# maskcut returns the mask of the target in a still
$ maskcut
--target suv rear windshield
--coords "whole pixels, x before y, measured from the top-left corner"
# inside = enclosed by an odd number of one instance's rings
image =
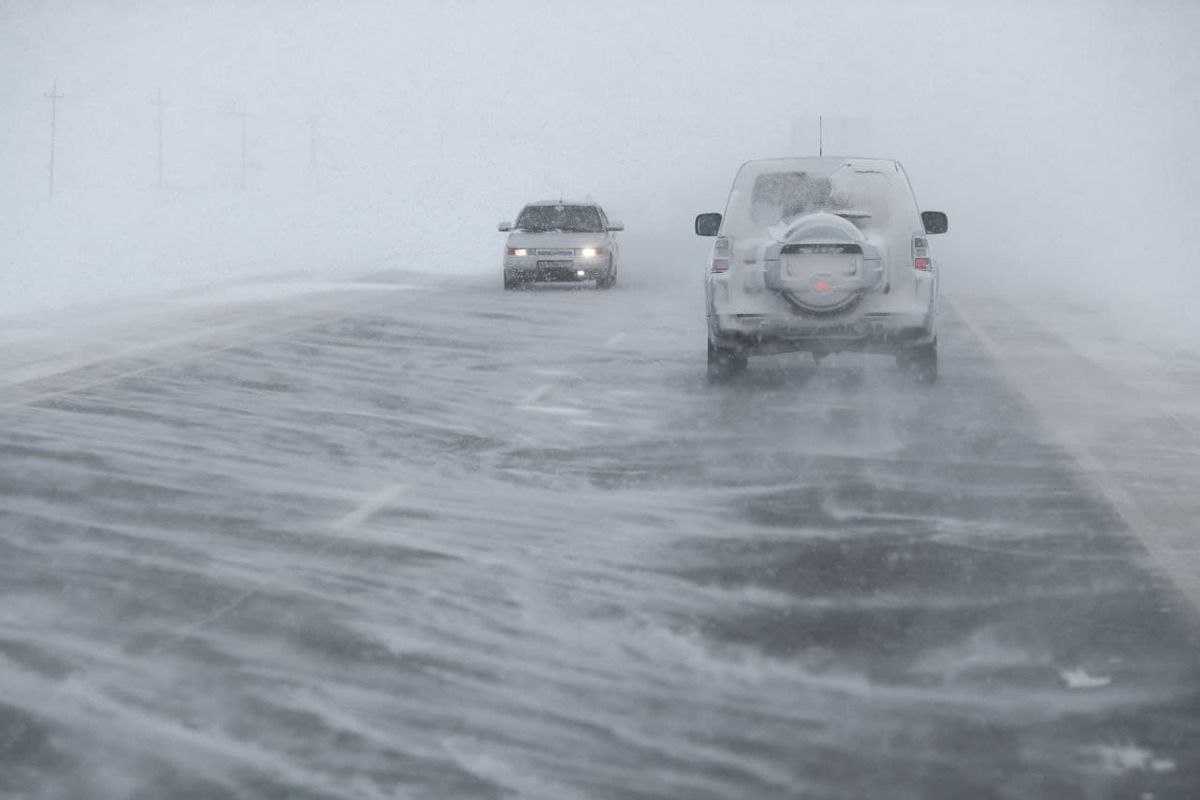
[[[604,230],[597,208],[593,206],[571,205],[547,206],[528,206],[522,211],[516,226],[519,230],[529,232],[547,232],[552,231],[575,232],[603,232]]]
[[[813,160],[806,162],[751,163],[738,175],[727,211],[725,227],[726,234],[736,236],[770,236],[771,229],[780,224],[786,224],[802,215],[816,211],[825,211],[845,216],[861,228],[883,228],[897,210],[913,204],[907,198],[906,185],[898,173],[834,162]]]

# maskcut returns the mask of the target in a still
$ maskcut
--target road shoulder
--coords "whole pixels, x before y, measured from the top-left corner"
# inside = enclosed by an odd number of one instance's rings
[[[1122,517],[1163,572],[1198,613],[1200,609],[1200,451],[1200,422],[1196,415],[1192,378],[1181,369],[1179,362],[1115,338],[1105,339],[1103,319],[1080,308],[1057,314],[1050,310],[1035,317],[994,296],[962,293],[949,298],[950,304],[996,360],[1002,373],[1028,402],[1055,440],[1073,456],[1091,487],[1105,498]]]

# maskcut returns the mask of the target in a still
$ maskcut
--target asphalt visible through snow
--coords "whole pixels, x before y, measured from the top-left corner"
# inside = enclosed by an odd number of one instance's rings
[[[1184,798],[1200,796],[1200,628],[1196,615],[996,368],[968,327],[947,308],[941,330],[942,382],[914,387],[885,359],[856,356],[754,360],[744,379],[716,388],[705,384],[701,288],[625,283],[608,292],[551,288],[509,293],[484,280],[434,281],[412,292],[360,291],[317,303],[289,302],[286,315],[212,341],[113,359],[0,391],[0,795],[25,798],[788,798]]]

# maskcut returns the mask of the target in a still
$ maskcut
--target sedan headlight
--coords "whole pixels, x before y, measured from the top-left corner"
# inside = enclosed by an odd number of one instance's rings
[[[507,250],[507,255],[512,256],[522,257],[527,256],[528,252],[526,248],[516,248],[509,247]]]
[[[585,247],[580,250],[581,257],[586,258],[593,258],[604,254],[604,247]]]

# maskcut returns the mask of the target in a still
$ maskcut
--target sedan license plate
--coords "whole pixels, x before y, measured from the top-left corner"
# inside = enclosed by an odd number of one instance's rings
[[[540,268],[568,268],[573,266],[573,262],[568,260],[538,260],[536,265]]]

